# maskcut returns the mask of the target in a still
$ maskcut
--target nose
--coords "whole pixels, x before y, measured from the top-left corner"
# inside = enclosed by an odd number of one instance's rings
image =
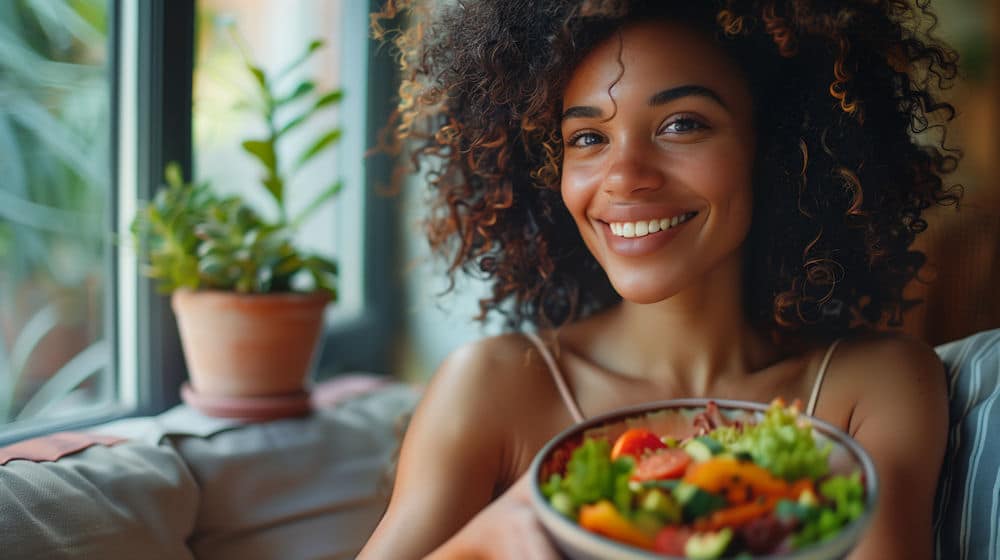
[[[611,159],[605,179],[603,189],[607,194],[622,196],[632,196],[660,189],[664,184],[665,178],[663,172],[653,164],[655,156],[645,149],[634,144],[627,146],[620,144]]]

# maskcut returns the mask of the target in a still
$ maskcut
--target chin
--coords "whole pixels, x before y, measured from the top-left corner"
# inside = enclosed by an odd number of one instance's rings
[[[632,303],[641,304],[653,304],[667,299],[678,293],[675,284],[671,282],[655,282],[643,281],[639,279],[632,281],[625,280],[617,281],[612,278],[612,285],[617,293],[625,300]]]

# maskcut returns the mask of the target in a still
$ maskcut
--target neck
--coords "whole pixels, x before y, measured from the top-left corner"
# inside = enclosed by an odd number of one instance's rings
[[[777,349],[766,337],[752,328],[745,316],[743,304],[742,267],[737,255],[723,263],[695,286],[655,304],[622,303],[601,319],[611,325],[608,335],[595,342],[589,353],[594,361],[616,371],[671,385],[691,396],[711,395],[721,379],[743,375],[761,369],[777,359]]]

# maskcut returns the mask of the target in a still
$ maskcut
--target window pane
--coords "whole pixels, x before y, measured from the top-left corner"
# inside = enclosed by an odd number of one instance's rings
[[[199,0],[198,5],[198,30],[194,93],[195,177],[208,181],[218,193],[243,195],[266,219],[277,219],[275,203],[261,183],[263,169],[259,162],[240,147],[245,140],[265,139],[269,133],[261,113],[262,99],[253,77],[246,69],[244,55],[263,70],[278,99],[291,95],[305,81],[315,81],[315,91],[276,109],[276,119],[279,129],[307,111],[319,94],[341,87],[340,64],[344,38],[341,32],[344,4],[337,0],[262,0],[250,3],[237,0]],[[342,105],[336,102],[315,113],[305,123],[282,135],[277,146],[278,165],[290,180],[285,188],[289,219],[304,211],[306,205],[347,174],[337,158],[348,138],[363,133],[360,126],[346,126]],[[338,258],[340,266],[339,301],[333,308],[341,311],[361,303],[360,262],[348,262],[350,244],[360,244],[363,185],[345,182],[343,190],[331,201],[317,208],[297,231],[296,243],[304,250]],[[340,123],[344,137],[299,168],[294,162],[326,131]],[[285,72],[315,38],[324,42],[324,46],[301,64]],[[345,96],[363,95],[363,84],[346,87]],[[359,37],[365,41],[365,27]]]
[[[105,305],[110,277],[106,258],[110,236],[108,204],[111,181],[109,158],[111,89],[108,67],[108,0],[0,1],[0,243],[0,432],[24,421],[67,420],[106,406],[114,395]]]

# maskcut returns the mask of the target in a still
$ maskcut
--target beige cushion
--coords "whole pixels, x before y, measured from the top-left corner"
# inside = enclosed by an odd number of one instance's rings
[[[155,418],[126,420],[101,427],[100,433],[128,437],[129,441],[109,447],[97,445],[54,462],[11,461],[0,468],[0,554],[4,558],[96,558],[107,559],[160,558],[259,559],[352,558],[368,538],[386,506],[393,462],[404,423],[417,400],[416,390],[399,384],[381,388],[305,417],[254,424],[207,418],[183,405]]]

